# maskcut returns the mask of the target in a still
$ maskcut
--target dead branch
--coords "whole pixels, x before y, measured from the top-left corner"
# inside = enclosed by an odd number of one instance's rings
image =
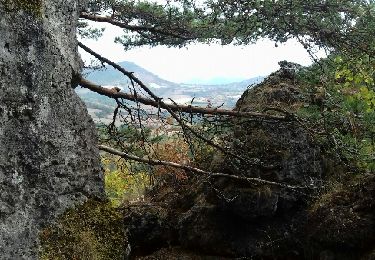
[[[258,178],[247,177],[227,174],[223,173],[218,173],[206,171],[198,168],[186,165],[179,164],[174,162],[160,160],[148,159],[143,158],[133,155],[122,152],[110,147],[102,145],[99,145],[99,149],[108,153],[119,156],[123,158],[155,166],[157,165],[168,166],[175,168],[181,169],[192,172],[217,178],[220,177],[232,179],[239,181],[245,181],[250,183],[254,183],[266,185],[270,185],[293,190],[302,189],[306,189],[309,187],[298,186],[294,186],[283,183],[275,182],[262,179]]]
[[[151,96],[155,101],[159,102],[162,99],[158,97],[143,83],[143,82],[135,76],[134,75],[133,73],[126,70],[119,65],[104,57],[95,52],[80,42],[78,42],[78,46],[80,47],[87,52],[92,55],[99,60],[110,65],[119,71],[131,80],[137,84]]]
[[[166,109],[168,108],[175,112],[181,112],[198,114],[221,115],[236,117],[253,118],[261,119],[262,120],[266,119],[273,120],[287,120],[287,117],[254,112],[246,112],[231,110],[201,107],[188,105],[168,104],[161,101],[157,102],[151,99],[123,92],[116,92],[111,89],[108,89],[100,86],[81,77],[80,80],[80,84],[81,86],[99,94],[106,96],[110,98],[122,98],[130,101],[139,102],[145,105],[154,106],[152,107]]]
[[[205,137],[189,126],[168,106],[165,106],[165,108],[169,113],[177,122],[181,126],[183,130],[184,134],[186,134],[187,130],[193,135],[199,139],[200,139],[209,145],[224,153],[225,154],[237,159],[244,163],[248,165],[256,165],[264,169],[271,169],[275,166],[264,165],[259,159],[255,158],[245,158],[230,151],[222,147],[211,140]],[[90,48],[79,42],[78,41],[78,45],[83,49],[101,61],[106,63],[110,65],[122,73],[130,79],[132,83],[136,83],[160,105],[164,103],[161,98],[156,95],[140,80],[132,73],[126,70],[119,65],[104,57],[90,49]]]

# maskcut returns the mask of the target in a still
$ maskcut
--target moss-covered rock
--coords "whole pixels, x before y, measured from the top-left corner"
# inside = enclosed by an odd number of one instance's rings
[[[198,176],[188,179],[182,187],[159,187],[149,192],[151,204],[130,206],[125,216],[134,216],[126,220],[130,237],[137,237],[133,241],[139,249],[133,256],[137,257],[138,252],[144,253],[152,247],[155,251],[148,256],[143,256],[138,259],[197,259],[201,256],[205,259],[227,259],[374,259],[374,216],[375,175],[362,173],[355,176],[348,174],[348,168],[335,158],[325,154],[321,145],[302,122],[286,121],[234,119],[232,152],[251,159],[256,158],[260,163],[247,165],[228,156],[221,156],[217,161],[217,171],[239,176],[255,177],[291,185],[305,186],[305,189],[287,189],[271,185],[264,185],[225,178],[209,178]],[[277,108],[266,112],[273,114],[286,113],[297,113],[301,108],[311,106],[313,101],[310,97],[308,86],[295,77],[295,72],[299,67],[292,64],[272,74],[262,83],[244,93],[237,105],[237,109],[244,111],[255,111],[262,112],[268,107]]]
[[[39,258],[43,260],[48,260],[52,259],[59,260],[65,259],[106,260],[124,259],[127,251],[127,241],[124,230],[123,219],[123,214],[121,209],[112,207],[110,202],[101,202],[93,200],[89,200],[84,204],[74,209],[68,210],[54,225],[47,227],[40,232],[40,236],[41,245]]]
[[[344,184],[337,184],[319,197],[311,206],[309,210],[309,219],[306,228],[306,234],[309,242],[315,249],[315,251],[328,250],[338,259],[358,259],[368,251],[374,250],[375,240],[375,174],[360,174],[353,177]]]
[[[38,247],[38,232],[45,226],[53,222],[67,209],[83,203],[90,197],[104,197],[104,184],[99,151],[97,147],[97,134],[94,123],[89,116],[85,105],[73,90],[78,84],[76,76],[81,72],[82,62],[77,52],[76,30],[78,22],[80,0],[57,0],[53,1],[39,0],[0,0],[0,180],[0,259],[36,259]],[[44,16],[37,17],[34,13],[40,10]]]

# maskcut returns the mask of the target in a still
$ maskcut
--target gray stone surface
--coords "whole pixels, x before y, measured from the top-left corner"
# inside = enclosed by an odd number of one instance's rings
[[[255,182],[242,181],[226,178],[208,178],[204,176],[197,176],[188,180],[178,187],[172,188],[165,185],[155,189],[147,196],[156,207],[147,207],[135,206],[127,208],[125,223],[131,248],[139,250],[131,253],[146,252],[151,248],[163,246],[159,241],[163,241],[170,246],[178,246],[192,252],[223,259],[230,257],[234,259],[303,259],[303,238],[307,215],[306,210],[311,189],[293,190],[271,185],[260,185]],[[230,157],[218,156],[212,164],[216,167],[215,171],[242,177],[256,177],[266,180],[285,184],[302,186],[320,183],[322,173],[320,147],[315,144],[306,129],[293,122],[283,121],[255,121],[247,119],[235,119],[231,136],[233,153],[240,155],[244,158],[256,159],[257,165],[248,164]],[[294,77],[295,68],[287,62],[283,68],[266,78],[264,82],[244,93],[237,105],[240,110],[262,112],[264,108],[280,106],[286,109],[292,109],[300,100],[301,87]],[[142,216],[142,226],[138,216]]]
[[[93,122],[88,115],[84,104],[77,96],[72,88],[77,84],[75,77],[81,68],[81,62],[77,53],[76,28],[78,17],[78,0],[44,1],[41,17],[21,10],[6,11],[0,1],[0,253],[0,259],[36,259],[38,230],[52,221],[66,209],[84,201],[89,197],[101,197],[103,193],[103,182],[98,149],[96,145],[96,133]]]

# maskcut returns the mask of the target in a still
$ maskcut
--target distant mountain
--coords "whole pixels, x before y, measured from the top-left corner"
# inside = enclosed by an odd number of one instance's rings
[[[118,63],[128,71],[132,72],[137,77],[157,95],[164,98],[166,102],[172,102],[183,103],[189,103],[194,99],[193,105],[199,105],[206,106],[208,102],[214,105],[223,105],[223,107],[230,108],[234,107],[235,103],[246,89],[251,85],[261,82],[264,77],[257,77],[237,82],[222,84],[179,84],[165,80],[141,67],[134,63],[125,61]],[[96,121],[101,120],[105,122],[111,118],[115,102],[112,100],[82,88],[77,88],[76,91],[86,104],[90,113]],[[130,82],[122,73],[111,67],[107,67],[99,70],[88,70],[84,71],[84,75],[89,80],[105,87],[111,87],[116,86],[121,88],[125,92],[129,90]]]
[[[110,66],[106,66],[108,67],[98,70],[86,70],[85,73],[88,79],[92,81],[102,85],[121,86],[129,84],[129,82],[127,78],[123,76],[123,74]],[[135,76],[142,80],[142,82],[149,86],[155,85],[162,86],[174,87],[178,87],[178,84],[162,79],[156,75],[152,73],[132,62],[123,61],[123,62],[118,63],[121,67],[125,68],[128,72],[133,72]]]

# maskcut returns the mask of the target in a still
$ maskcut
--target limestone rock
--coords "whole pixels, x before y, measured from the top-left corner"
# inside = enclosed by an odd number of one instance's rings
[[[306,215],[306,198],[303,194],[275,186],[260,185],[226,178],[207,179],[197,176],[188,181],[185,189],[181,187],[171,191],[168,187],[159,190],[151,200],[165,203],[163,212],[169,217],[163,217],[159,214],[154,214],[154,223],[164,222],[167,218],[178,234],[178,241],[165,235],[160,227],[150,232],[159,238],[153,241],[164,241],[166,245],[172,241],[176,245],[188,250],[209,256],[215,256],[219,259],[226,257],[264,258],[271,259],[281,256],[287,259],[300,257],[300,230],[304,227]],[[233,139],[232,152],[248,158],[256,158],[260,163],[253,165],[227,157],[218,159],[216,171],[239,176],[256,177],[276,182],[280,182],[292,185],[309,185],[311,181],[320,178],[322,173],[319,148],[310,140],[308,132],[295,123],[289,122],[255,121],[236,119],[232,134]],[[267,106],[281,104],[287,108],[299,102],[299,87],[294,81],[292,68],[286,73],[284,68],[269,77],[264,82],[253,89],[248,90],[237,104],[237,108],[243,111],[261,111]],[[128,210],[132,212],[136,211],[138,216],[150,214],[153,210],[138,207]],[[144,245],[147,236],[145,231],[137,245]],[[130,232],[129,237],[140,232],[133,224],[134,228]],[[126,219],[127,225],[135,222],[130,219]]]
[[[232,152],[257,162],[253,164],[220,155],[217,159],[215,171],[244,177],[256,177],[285,184],[303,186],[305,189],[291,189],[274,185],[265,185],[222,177],[218,178],[196,175],[179,186],[164,184],[150,192],[148,198],[152,202],[147,207],[138,205],[133,208],[127,208],[127,216],[135,216],[125,220],[129,233],[129,237],[136,235],[137,252],[132,252],[135,257],[144,249],[154,248],[154,252],[138,259],[195,259],[264,259],[374,259],[374,209],[375,181],[374,174],[359,174],[355,179],[352,173],[339,172],[340,176],[347,176],[348,181],[342,180],[342,186],[327,185],[332,172],[345,168],[337,162],[335,166],[329,166],[322,149],[306,128],[297,122],[264,120],[259,122],[246,119],[235,119],[232,133]],[[271,113],[296,112],[304,102],[304,90],[295,77],[295,73],[300,67],[287,63],[282,63],[283,67],[278,71],[272,74],[262,83],[244,93],[236,107],[242,111],[256,111],[261,112],[268,107],[277,107]],[[140,218],[146,221],[139,225]],[[166,226],[173,227],[171,232]]]
[[[309,211],[309,218],[305,228],[309,243],[315,245],[316,248],[323,251],[327,249],[337,259],[358,259],[363,252],[373,252],[375,248],[375,174],[363,174],[357,176],[351,180],[348,179],[346,187],[337,187],[322,196],[316,201],[312,205]],[[362,259],[375,259],[369,256]]]
[[[81,70],[81,62],[77,52],[76,29],[80,3],[76,0],[57,0],[55,1],[42,1],[38,12],[23,9],[16,6],[12,8],[6,5],[7,1],[0,2],[0,191],[0,259],[35,259],[37,251],[37,238],[39,229],[52,221],[66,209],[84,201],[90,196],[101,197],[103,193],[103,182],[98,150],[96,144],[96,133],[93,121],[88,116],[85,106],[72,89],[77,85],[75,77]]]
[[[140,204],[131,205],[125,210],[124,219],[125,227],[131,248],[132,254],[146,254],[154,251],[159,248],[168,246],[177,242],[175,227],[173,223],[174,220],[170,219],[169,218],[168,210],[159,206],[149,205],[140,203]]]

